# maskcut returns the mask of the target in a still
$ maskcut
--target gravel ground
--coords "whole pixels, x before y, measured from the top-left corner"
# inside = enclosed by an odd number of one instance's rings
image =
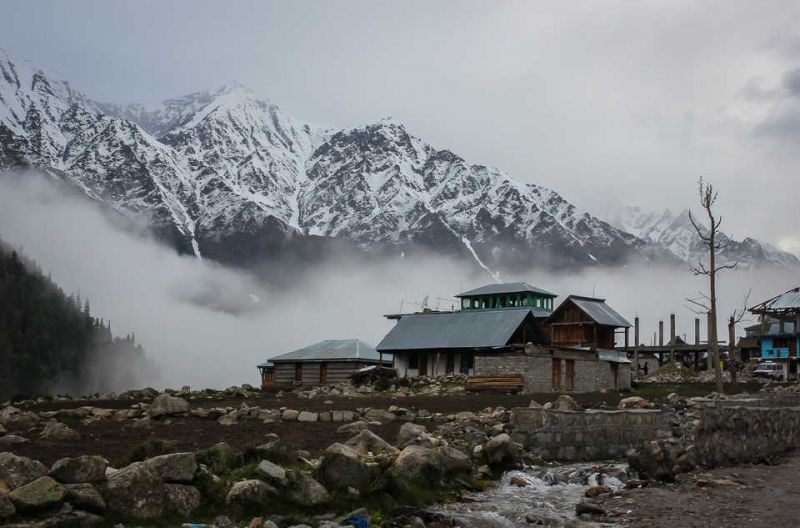
[[[744,465],[685,475],[677,484],[667,484],[626,491],[620,499],[611,499],[605,505],[612,505],[615,512],[624,519],[626,526],[646,528],[714,528],[757,527],[787,528],[800,526],[800,454],[794,453],[781,464],[772,466],[764,465]]]

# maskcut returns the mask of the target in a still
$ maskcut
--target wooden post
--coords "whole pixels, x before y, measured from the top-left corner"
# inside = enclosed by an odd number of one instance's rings
[[[640,324],[639,317],[637,316],[634,323],[634,355],[635,371],[634,378],[638,377],[639,373],[639,347],[640,335],[639,337],[640,329]]]
[[[728,324],[728,350],[729,354],[728,367],[731,374],[731,381],[735,383],[736,381],[736,365],[739,360],[736,349],[735,342],[735,324],[734,317],[730,316]]]
[[[659,348],[664,346],[664,324],[663,320],[659,320],[658,333],[658,344]],[[659,357],[663,360],[663,351],[659,351]],[[660,361],[661,364],[663,361]]]
[[[695,335],[694,344],[699,346],[700,342],[700,319],[696,317],[694,321],[695,325]]]
[[[675,361],[675,338],[676,338],[675,334],[676,328],[675,329],[676,321],[675,314],[671,312],[670,317],[670,342],[671,346],[670,353],[670,361],[673,362]]]
[[[624,348],[626,352],[627,353],[629,349],[629,328],[625,328],[624,333],[625,331],[624,342]]]

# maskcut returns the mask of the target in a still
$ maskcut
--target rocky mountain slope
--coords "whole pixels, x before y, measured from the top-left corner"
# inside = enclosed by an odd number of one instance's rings
[[[129,216],[143,217],[158,234],[183,251],[241,265],[299,252],[306,260],[320,257],[326,247],[341,243],[370,252],[389,252],[398,255],[424,249],[463,257],[491,267],[615,264],[631,259],[675,259],[677,254],[611,225],[570,204],[556,192],[533,184],[520,184],[498,169],[471,164],[448,150],[437,149],[410,133],[403,124],[391,118],[345,130],[328,129],[299,121],[236,83],[214,92],[200,92],[154,105],[114,105],[95,102],[71,88],[65,81],[0,52],[0,167],[37,166]]]
[[[630,207],[623,210],[611,223],[615,226],[640,238],[652,246],[666,250],[679,260],[693,263],[707,259],[707,249],[691,223],[688,209],[675,214],[668,210],[659,213],[642,211],[639,207]],[[721,261],[725,263],[738,262],[741,267],[750,267],[762,265],[771,265],[785,267],[800,267],[800,259],[769,244],[747,237],[740,241],[735,240],[724,233],[719,233],[720,240],[725,246],[720,252]],[[708,229],[700,221],[701,228]]]

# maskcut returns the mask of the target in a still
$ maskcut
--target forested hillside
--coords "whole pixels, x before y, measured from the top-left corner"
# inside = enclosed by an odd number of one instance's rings
[[[145,357],[143,348],[135,343],[135,337],[114,338],[110,324],[92,315],[89,302],[77,296],[68,295],[34,264],[0,242],[0,398],[4,399],[21,394],[27,395],[69,392],[105,391],[131,387],[140,381],[143,370],[153,370]]]

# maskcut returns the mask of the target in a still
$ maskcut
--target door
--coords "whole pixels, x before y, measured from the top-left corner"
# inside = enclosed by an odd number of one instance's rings
[[[296,363],[295,366],[295,374],[294,378],[296,382],[301,382],[303,379],[303,370],[302,363]]]
[[[565,372],[566,379],[565,380],[565,387],[568,392],[574,390],[575,363],[575,360],[565,360],[566,367]]]
[[[327,384],[328,378],[328,367],[326,363],[321,363],[320,366],[320,376],[319,383],[322,385]]]
[[[428,360],[427,354],[420,352],[419,355],[419,376],[427,376],[427,372]]]
[[[559,391],[561,383],[561,359],[553,359],[551,369],[551,379],[552,387],[554,391]]]

